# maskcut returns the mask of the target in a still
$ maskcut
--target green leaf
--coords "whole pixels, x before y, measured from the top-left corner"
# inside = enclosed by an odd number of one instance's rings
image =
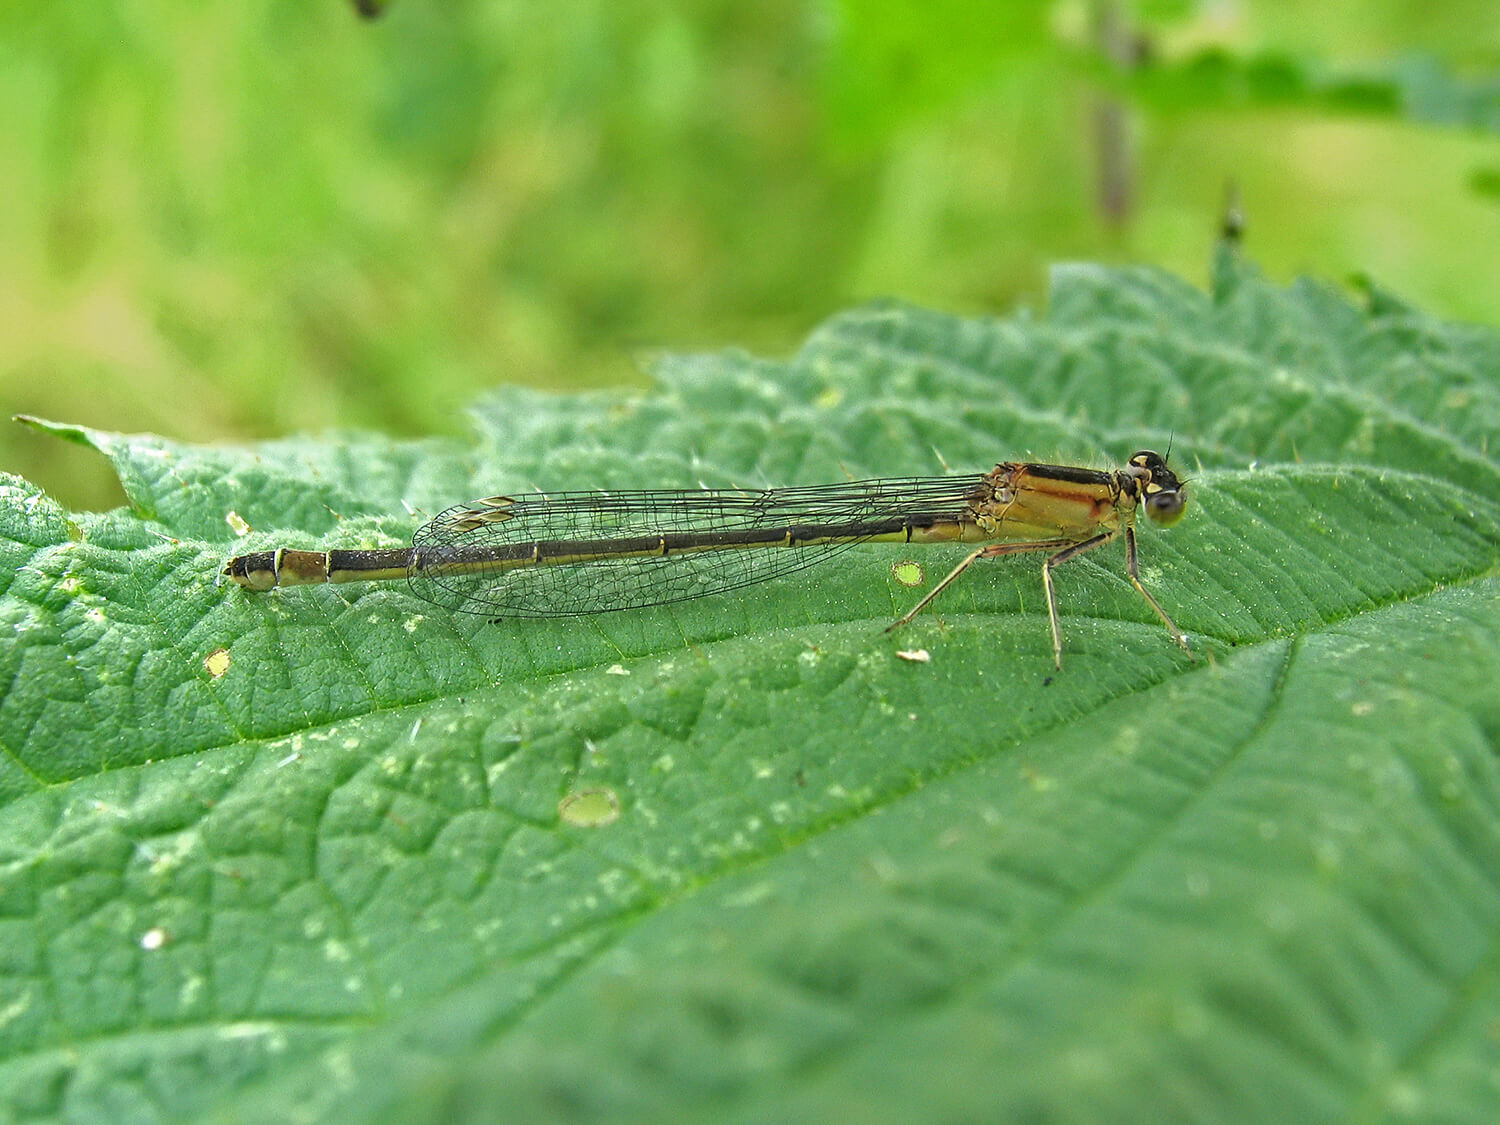
[[[133,509],[69,514],[14,477],[0,491],[4,618],[0,849],[0,1114],[67,1121],[916,1120],[1490,1120],[1498,1090],[1496,943],[1500,935],[1500,498],[1500,335],[1437,321],[1373,287],[1363,308],[1318,283],[1275,288],[1226,255],[1208,296],[1153,270],[1058,269],[1046,317],[972,321],[893,305],[838,316],[784,363],[731,354],[664,359],[650,394],[562,396],[503,390],[476,406],[471,441],[403,444],[360,435],[214,450],[35,421],[110,458]],[[1169,442],[1192,499],[1178,528],[1141,531],[1142,578],[1190,635],[1199,659],[1189,663],[1126,582],[1115,546],[1058,569],[1065,667],[1054,673],[1035,558],[979,563],[927,613],[891,636],[881,629],[916,597],[890,570],[903,560],[940,575],[962,548],[863,547],[807,573],[728,596],[586,619],[493,623],[434,610],[399,583],[282,589],[258,596],[216,581],[225,555],[274,546],[392,545],[447,503],[517,489],[799,483],[986,468],[1002,457],[1105,464]]]
[[[1344,114],[1401,117],[1429,125],[1458,126],[1493,133],[1500,125],[1500,84],[1491,73],[1472,74],[1441,57],[1413,52],[1364,73],[1346,71],[1328,63],[1275,51],[1244,55],[1213,46],[1178,59],[1150,60],[1126,73],[1110,68],[1096,58],[1081,54],[1075,59],[1079,68],[1094,75],[1095,80],[1129,92],[1136,100],[1158,111],[1200,113],[1226,108],[1293,107]]]

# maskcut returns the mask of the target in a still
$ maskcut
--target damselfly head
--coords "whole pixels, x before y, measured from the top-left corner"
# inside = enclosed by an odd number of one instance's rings
[[[1158,526],[1169,527],[1180,520],[1186,505],[1186,483],[1179,480],[1160,455],[1152,451],[1139,451],[1130,458],[1130,471],[1139,483],[1139,498],[1149,519]]]

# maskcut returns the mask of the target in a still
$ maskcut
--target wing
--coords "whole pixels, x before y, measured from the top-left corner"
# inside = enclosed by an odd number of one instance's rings
[[[543,617],[583,615],[676,602],[751,585],[813,565],[856,544],[880,538],[901,539],[903,528],[967,516],[969,500],[985,477],[972,475],[940,478],[898,478],[757,491],[740,489],[566,492],[493,497],[447,510],[417,531],[409,582],[419,596],[453,610],[499,617]]]

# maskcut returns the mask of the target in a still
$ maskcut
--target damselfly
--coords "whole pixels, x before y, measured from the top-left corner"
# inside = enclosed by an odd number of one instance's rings
[[[1171,526],[1183,515],[1186,488],[1158,453],[1141,450],[1121,469],[1111,471],[1020,462],[999,464],[989,473],[944,477],[879,479],[820,486],[786,488],[560,492],[491,497],[446,510],[417,532],[409,549],[305,551],[284,548],[231,557],[222,573],[249,590],[313,583],[406,579],[417,596],[452,610],[494,617],[541,618],[584,615],[670,603],[735,589],[802,569],[859,543],[980,543],[887,631],[908,622],[976,560],[1023,552],[1050,552],[1042,568],[1055,663],[1061,668],[1061,638],[1052,570],[1124,533],[1127,578],[1186,652],[1187,640],[1139,579],[1134,519],[1139,506],[1156,525]]]

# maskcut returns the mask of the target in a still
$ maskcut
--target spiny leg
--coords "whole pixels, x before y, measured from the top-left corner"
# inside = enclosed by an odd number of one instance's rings
[[[1116,533],[1111,531],[1102,533],[1084,541],[1070,544],[1045,560],[1042,571],[1043,583],[1046,596],[1054,651],[1054,662],[1057,670],[1061,671],[1061,640],[1059,618],[1055,590],[1051,571],[1057,566],[1086,552],[1111,541]]]
[[[976,560],[984,555],[986,548],[980,548],[970,553],[944,578],[906,613],[893,622],[884,630],[888,633],[909,622],[939,594]]]
[[[1074,541],[1066,538],[1040,541],[993,544],[976,549],[963,559],[954,569],[905,614],[892,623],[885,631],[889,632],[910,621],[929,604],[977,559],[997,557],[1006,554],[1050,550],[1073,545]],[[1057,628],[1054,621],[1054,635]]]
[[[1192,660],[1196,659],[1187,643],[1186,639],[1173,621],[1139,579],[1135,536],[1133,527],[1125,527],[1126,541],[1127,572],[1129,579],[1136,590],[1154,610],[1167,629],[1169,634]]]

